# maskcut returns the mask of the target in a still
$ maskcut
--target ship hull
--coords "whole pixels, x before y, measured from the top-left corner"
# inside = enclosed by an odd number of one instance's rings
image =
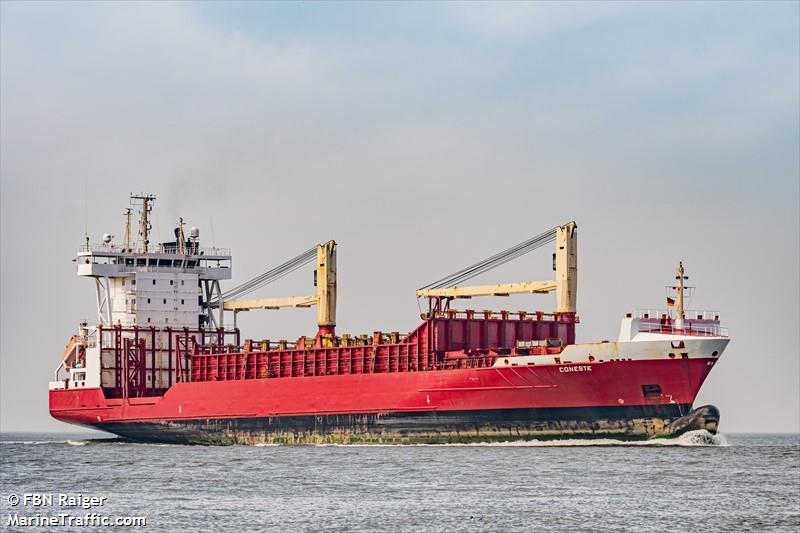
[[[611,438],[623,440],[641,440],[656,436],[671,437],[693,429],[707,429],[700,425],[685,425],[678,431],[671,431],[670,426],[691,410],[691,406],[674,404],[665,406],[602,407],[436,412],[365,414],[218,419],[182,420],[151,422],[126,422],[98,423],[95,427],[132,441],[187,444],[423,444],[505,442],[567,438]]]
[[[160,397],[106,399],[102,389],[50,391],[50,412],[58,420],[105,430],[135,441],[210,444],[304,443],[429,443],[509,441],[548,438],[612,438],[637,439],[673,435],[693,429],[715,429],[719,413],[707,412],[701,416],[689,416],[696,394],[715,361],[699,359],[622,361],[573,365],[528,366],[400,373],[178,383]],[[658,394],[652,394],[652,385],[658,385]]]

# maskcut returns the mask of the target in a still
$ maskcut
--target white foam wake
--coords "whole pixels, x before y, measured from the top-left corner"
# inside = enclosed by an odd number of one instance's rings
[[[713,434],[705,430],[694,430],[673,438],[659,438],[637,441],[626,441],[615,439],[602,438],[596,439],[575,439],[539,440],[498,443],[487,443],[482,445],[491,446],[529,446],[533,447],[562,446],[672,446],[685,447],[708,446],[727,446],[727,442],[721,434]]]

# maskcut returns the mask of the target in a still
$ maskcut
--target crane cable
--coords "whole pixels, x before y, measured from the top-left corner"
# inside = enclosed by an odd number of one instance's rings
[[[223,301],[241,297],[250,293],[289,274],[313,261],[316,256],[316,246],[300,254],[286,262],[263,273],[223,293],[221,298]],[[219,298],[215,298],[209,302],[211,307],[219,307]]]
[[[466,281],[517,258],[554,241],[556,237],[556,228],[555,227],[538,235],[509,248],[456,272],[420,288],[419,290],[431,289],[448,288],[456,286],[456,284]]]

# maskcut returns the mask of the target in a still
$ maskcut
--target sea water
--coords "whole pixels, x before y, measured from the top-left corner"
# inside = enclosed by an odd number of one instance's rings
[[[0,449],[0,530],[79,531],[109,530],[140,531],[432,531],[800,531],[800,435],[712,435],[702,431],[688,433],[678,438],[625,443],[608,439],[452,445],[381,446],[241,446],[219,447],[135,444],[111,438],[88,438],[84,435],[3,434]],[[113,519],[146,518],[145,526],[102,528],[96,524],[101,515]],[[39,522],[61,515],[78,517],[57,526],[20,526],[19,517],[39,517]],[[64,507],[58,501],[88,501],[103,505]],[[52,496],[51,504],[34,505],[35,495]],[[77,518],[91,520],[88,525],[77,525]],[[14,506],[8,501],[12,494],[20,501]],[[82,499],[58,500],[62,496]]]

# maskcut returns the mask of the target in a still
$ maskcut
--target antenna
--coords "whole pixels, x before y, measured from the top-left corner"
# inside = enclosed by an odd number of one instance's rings
[[[211,233],[212,247],[216,248],[215,241],[214,231],[213,222],[213,217],[209,215],[210,223],[210,229]]]
[[[124,251],[128,252],[131,251],[131,223],[132,209],[126,207],[126,211],[122,214],[125,218],[124,242],[123,247]]]
[[[186,244],[185,235],[183,230],[184,222],[182,217],[179,217],[178,219],[176,231],[175,230],[176,238],[176,246],[178,254],[186,254]]]
[[[84,176],[84,206],[85,236],[87,247],[88,247],[90,239],[88,233],[88,189],[87,180]]]
[[[138,234],[143,245],[143,252],[148,253],[149,233],[152,228],[150,221],[150,214],[152,210],[152,203],[156,199],[155,195],[146,195],[141,194],[137,195],[131,195],[131,201],[141,201],[142,207],[140,211],[140,221]]]

